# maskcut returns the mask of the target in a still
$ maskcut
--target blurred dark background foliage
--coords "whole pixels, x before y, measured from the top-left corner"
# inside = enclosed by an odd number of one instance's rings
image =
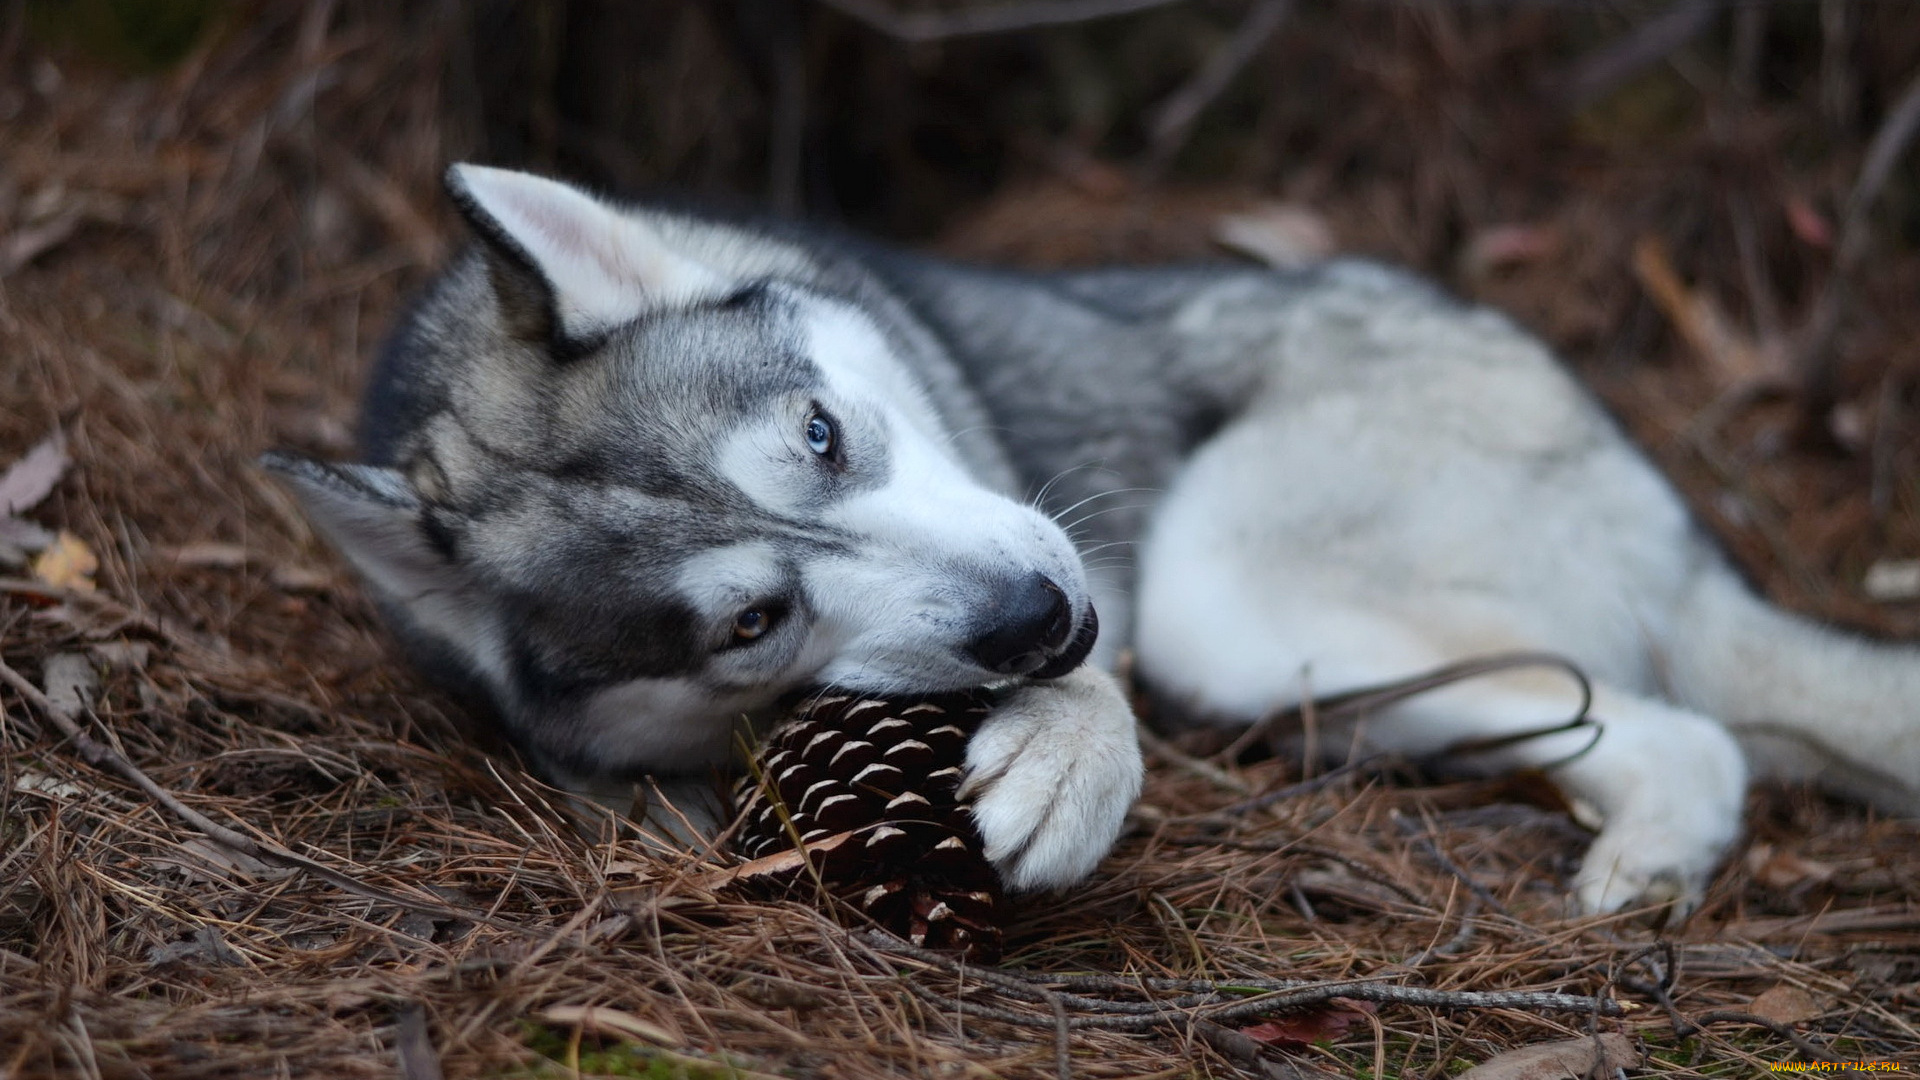
[[[290,8],[324,6],[339,24],[378,27],[377,44],[444,68],[445,158],[475,158],[552,171],[625,192],[696,192],[907,237],[928,236],[1009,181],[1083,159],[1146,166],[1154,156],[1154,112],[1219,49],[1254,5],[1245,0],[1080,3],[1082,11],[1119,13],[1046,24],[1059,0],[950,3],[799,0],[344,0],[297,5],[221,0],[12,0],[38,42],[137,73],[162,73],[223,34],[294,33]],[[1441,243],[1490,207],[1558,199],[1597,155],[1641,154],[1650,169],[1712,127],[1721,169],[1738,173],[1744,155],[1784,156],[1770,166],[1834,162],[1858,151],[1920,62],[1920,23],[1909,0],[1299,0],[1234,78],[1212,98],[1161,179],[1272,188],[1311,172],[1322,187],[1386,172],[1414,185],[1422,172],[1457,164],[1431,157],[1436,137],[1471,155],[1491,190],[1459,185],[1437,221]],[[974,8],[1033,13],[1031,27],[906,42],[850,11],[939,17]],[[1626,70],[1587,70],[1612,46],[1663,18],[1679,24],[1664,48]],[[1911,162],[1886,207],[1907,241],[1920,230]]]

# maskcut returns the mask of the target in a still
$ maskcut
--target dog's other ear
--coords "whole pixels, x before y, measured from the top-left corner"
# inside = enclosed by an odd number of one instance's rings
[[[283,453],[268,453],[259,463],[288,484],[317,528],[372,586],[376,593],[401,601],[430,592],[463,592],[460,573],[423,531],[420,499],[398,470],[373,466],[323,463]]]
[[[590,344],[608,331],[643,314],[725,294],[729,287],[720,274],[675,250],[644,220],[563,183],[526,173],[458,163],[447,170],[445,181],[452,200],[486,244],[493,281],[509,331],[525,338],[550,342],[563,356]]]
[[[401,645],[422,671],[470,701],[493,710],[504,682],[499,620],[481,586],[426,530],[421,499],[401,471],[377,466],[328,464],[280,453],[268,453],[259,463],[279,477],[298,497],[309,518],[364,579]]]

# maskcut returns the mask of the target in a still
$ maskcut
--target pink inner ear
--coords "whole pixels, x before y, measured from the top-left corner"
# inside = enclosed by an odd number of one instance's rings
[[[556,206],[531,201],[516,207],[528,230],[543,236],[547,247],[561,251],[576,253],[595,260],[605,267],[607,261],[590,242],[590,236],[575,217],[559,212]]]
[[[560,199],[513,198],[528,235],[517,234],[545,270],[600,277],[605,288],[631,288],[637,300],[652,281],[657,287],[666,267],[661,265],[650,276],[627,256],[647,254],[644,250],[629,250],[621,241],[645,239],[628,235],[641,231],[617,212],[569,189]],[[541,242],[525,242],[538,236]]]
[[[564,333],[581,336],[630,320],[650,308],[682,303],[722,290],[720,278],[704,266],[670,249],[660,235],[645,223],[566,184],[526,174],[465,165],[458,175],[479,208],[524,250],[553,289]]]
[[[623,260],[615,243],[624,223],[619,213],[567,185],[526,175],[510,173],[485,178],[470,187],[483,208],[515,239],[556,286],[566,284],[585,289],[631,287],[637,296],[645,284]]]

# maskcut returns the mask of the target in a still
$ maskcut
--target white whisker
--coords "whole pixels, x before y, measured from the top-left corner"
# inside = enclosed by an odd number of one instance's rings
[[[1069,523],[1061,522],[1061,527],[1070,532],[1095,519],[1104,515],[1120,511],[1144,509],[1148,504],[1144,503],[1132,503],[1090,511],[1078,517]]]
[[[1093,493],[1080,500],[1057,511],[1052,512],[1051,516],[1057,521],[1083,506],[1100,499],[1128,494],[1157,493],[1159,489],[1140,487],[1129,487],[1104,490]]]
[[[1059,471],[1045,481],[1041,486],[1038,492],[1029,500],[1029,504],[1037,508],[1043,503],[1055,484],[1076,472],[1099,467],[1097,463],[1085,462]]]

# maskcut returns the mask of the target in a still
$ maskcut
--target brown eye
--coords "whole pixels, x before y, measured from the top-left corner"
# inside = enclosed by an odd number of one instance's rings
[[[780,626],[792,610],[792,603],[786,598],[776,596],[767,598],[738,612],[732,622],[730,638],[720,647],[724,650],[741,649],[753,646]]]
[[[733,634],[736,644],[751,642],[759,638],[772,628],[775,617],[766,609],[757,607],[744,610],[736,617],[733,627]]]

